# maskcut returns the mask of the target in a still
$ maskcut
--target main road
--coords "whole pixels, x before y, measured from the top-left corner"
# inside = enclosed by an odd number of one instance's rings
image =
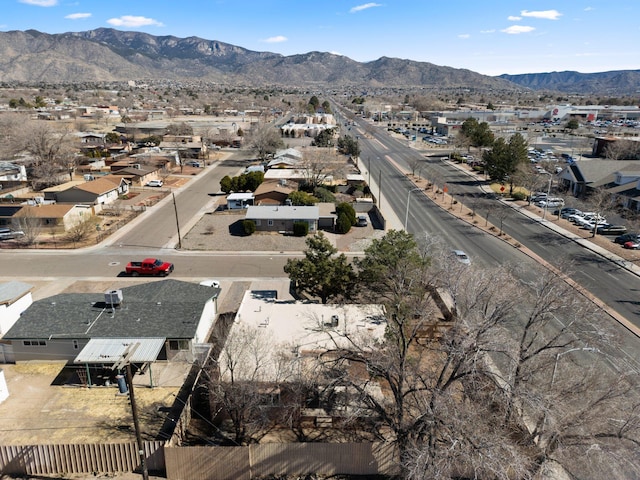
[[[455,199],[468,205],[473,205],[481,218],[488,205],[498,209],[502,204],[485,196],[477,179],[446,162],[440,157],[425,157],[424,153],[409,147],[409,141],[392,137],[381,127],[372,127],[369,123],[356,119],[352,128],[358,137],[361,153],[360,160],[372,182],[377,183],[372,189],[375,196],[382,192],[382,210],[391,208],[400,219],[407,219],[406,230],[417,236],[427,234],[440,235],[452,248],[459,248],[470,254],[474,262],[483,265],[498,265],[510,262],[527,266],[531,260],[517,250],[505,248],[504,243],[455,218],[446,211],[436,206],[423,192],[415,191],[415,185],[398,167],[406,171],[419,170],[422,176],[430,179],[441,189],[446,182],[448,191]],[[541,222],[524,215],[516,209],[505,208],[502,229],[549,264],[568,272],[573,280],[640,329],[640,278],[621,266],[583,247],[562,235],[548,228]]]
[[[461,249],[470,255],[474,264],[485,266],[511,264],[520,266],[518,272],[522,282],[529,282],[539,275],[540,269],[538,262],[518,249],[508,246],[501,240],[461,221],[432,202],[404,173],[414,168],[441,188],[446,184],[449,194],[459,201],[474,205],[479,214],[487,205],[500,206],[496,200],[485,196],[477,179],[438,157],[427,157],[410,147],[409,141],[389,136],[383,127],[373,127],[364,121],[356,119],[349,134],[357,135],[361,152],[360,157],[361,166],[370,182],[373,194],[377,196],[383,213],[391,211],[403,221],[403,226],[418,238],[426,235],[439,236],[452,249]],[[598,327],[613,333],[619,342],[617,346],[603,346],[601,350],[616,360],[615,369],[620,372],[634,371],[640,373],[640,339],[636,336],[640,328],[640,301],[637,294],[640,290],[640,278],[617,264],[585,248],[548,228],[541,222],[521,214],[518,210],[505,207],[502,227],[507,234],[517,240],[544,261],[566,273],[590,294],[615,312],[616,319],[622,318],[623,322],[617,322],[611,317],[603,316],[607,321]],[[628,330],[627,323],[633,327]]]

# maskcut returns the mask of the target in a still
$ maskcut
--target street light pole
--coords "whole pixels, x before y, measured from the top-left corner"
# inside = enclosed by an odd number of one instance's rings
[[[551,386],[553,386],[555,381],[556,374],[558,363],[560,357],[566,354],[576,351],[586,351],[596,353],[601,353],[599,349],[592,347],[578,347],[567,350],[563,352],[559,352],[556,356],[551,382]]]
[[[420,188],[412,188],[414,189],[409,190],[407,196],[406,211],[405,215],[404,230],[407,231],[408,220],[409,210],[409,205],[411,193],[415,191],[419,191],[422,189]]]
[[[546,218],[546,214],[548,207],[549,198],[552,182],[553,176],[550,172],[545,172],[549,177],[549,181],[545,203],[545,205],[543,211],[543,215],[542,219],[544,220]]]

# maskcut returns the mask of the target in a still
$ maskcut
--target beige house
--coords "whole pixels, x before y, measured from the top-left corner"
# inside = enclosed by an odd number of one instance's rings
[[[58,204],[44,204],[42,205],[31,205],[23,206],[13,217],[13,222],[16,227],[25,230],[24,225],[35,226],[39,228],[46,228],[48,232],[63,233],[94,215],[97,207],[86,205]]]
[[[103,204],[108,204],[118,199],[119,196],[128,192],[128,182],[122,177],[117,177],[111,176],[108,178],[98,178],[94,180],[79,183],[75,182],[69,182],[60,186],[45,190],[45,200],[53,200],[58,203],[79,203],[96,205]]]
[[[274,180],[262,182],[254,192],[254,205],[285,205],[287,199],[290,193],[297,190],[297,185],[295,182],[277,181]]]

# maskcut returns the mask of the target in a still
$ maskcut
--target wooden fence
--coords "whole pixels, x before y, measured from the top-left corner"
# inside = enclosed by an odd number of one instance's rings
[[[139,457],[136,442],[124,442],[120,443],[88,444],[39,445],[21,446],[0,445],[0,475],[50,475],[91,473],[95,472],[110,473],[133,472],[139,468]],[[144,442],[147,470],[152,471],[165,472],[164,441]]]
[[[314,473],[327,476],[336,475],[393,475],[398,473],[398,464],[394,446],[389,444],[351,443],[330,444],[326,443],[298,443],[296,444],[264,444],[239,447],[165,447],[166,475],[168,479],[214,480],[249,480],[271,476],[301,476]]]

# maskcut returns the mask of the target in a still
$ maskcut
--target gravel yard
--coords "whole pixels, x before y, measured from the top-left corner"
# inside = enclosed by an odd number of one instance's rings
[[[183,250],[223,251],[265,251],[288,252],[300,252],[306,249],[306,238],[274,233],[263,233],[257,232],[249,236],[237,234],[239,223],[244,217],[244,211],[224,211],[206,213],[182,239]],[[373,229],[370,221],[367,227],[353,227],[346,235],[340,235],[329,232],[322,232],[340,252],[362,252],[373,238],[377,238],[383,236],[385,231]]]

